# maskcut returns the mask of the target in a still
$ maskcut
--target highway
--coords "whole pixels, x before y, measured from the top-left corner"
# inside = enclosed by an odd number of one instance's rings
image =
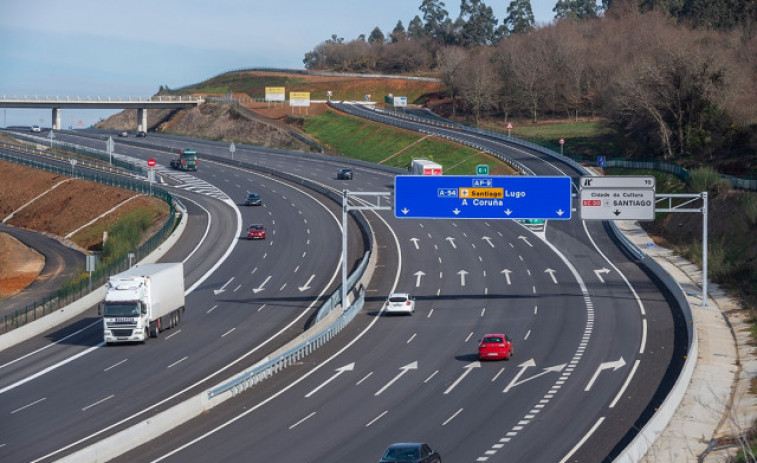
[[[663,397],[666,385],[675,378],[685,330],[667,298],[636,263],[617,248],[601,223],[549,221],[544,231],[532,231],[512,221],[399,220],[384,212],[367,214],[376,235],[379,260],[377,275],[368,289],[368,305],[345,333],[301,363],[169,434],[122,457],[122,461],[200,461],[245,458],[278,461],[372,461],[393,441],[418,440],[429,442],[448,461],[600,461],[617,452]],[[222,334],[221,324],[205,315],[220,312],[249,327],[249,347],[269,334],[257,324],[284,323],[276,311],[263,309],[252,317],[248,306],[263,303],[256,298],[211,295],[210,290],[231,289],[259,253],[221,268],[197,288],[195,317],[186,317],[179,329],[186,335],[143,345],[126,347],[142,356],[119,365],[144,366],[160,359],[180,371],[167,373],[168,368],[152,368],[149,374],[128,370],[144,379],[121,387],[125,396],[139,402],[153,403],[228,362],[227,349],[244,349],[210,337]],[[366,191],[391,191],[393,171],[356,165],[354,181],[335,181],[336,168],[347,162],[238,146],[234,159],[293,173],[331,186]],[[259,181],[268,213],[277,215],[277,232],[283,222],[307,213],[306,198],[265,185],[269,180],[226,164],[203,161],[201,156],[230,158],[226,144],[192,141],[202,161],[196,177],[241,199],[246,186]],[[297,234],[319,222],[318,249],[300,262],[295,252],[281,256],[269,272],[282,283],[310,260],[331,258],[333,269],[339,252],[337,223],[329,230],[328,219],[320,216],[288,223],[295,235],[275,238],[294,247],[309,238]],[[476,362],[476,343],[484,333],[505,331],[514,339],[514,357],[508,362]],[[153,134],[139,143],[118,143],[117,151],[141,158],[154,157],[165,166],[169,155],[156,146],[179,147],[188,141]],[[505,152],[541,175],[572,174],[569,165],[551,165],[532,152],[478,137],[477,141]],[[415,295],[418,309],[413,317],[380,316],[383,299],[394,289]],[[88,409],[98,416],[94,423],[81,419],[51,447],[60,446],[113,421],[106,401]],[[94,400],[104,386],[96,380],[64,384],[60,392],[70,400],[77,393]],[[26,434],[36,434],[42,418],[14,421],[14,443],[0,448],[0,456]],[[96,352],[100,371],[120,361],[120,346]],[[48,406],[46,398],[14,414],[33,415],[36,406]],[[177,185],[187,192],[208,187],[187,182]],[[62,408],[56,413],[82,417],[82,413]],[[128,400],[118,402],[118,411],[129,406]],[[69,376],[81,368],[72,361]],[[261,280],[247,277],[252,289]],[[157,148],[151,151],[140,146],[148,142]],[[8,453],[26,460],[34,456]],[[83,145],[86,137],[71,136]]]

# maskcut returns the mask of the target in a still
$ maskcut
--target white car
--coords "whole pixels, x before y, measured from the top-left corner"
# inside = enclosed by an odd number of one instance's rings
[[[31,132],[35,132],[36,133],[41,132],[41,127],[38,125],[35,125],[31,126]]]
[[[389,295],[385,304],[385,313],[402,313],[412,315],[415,309],[415,301],[408,293],[393,293]]]

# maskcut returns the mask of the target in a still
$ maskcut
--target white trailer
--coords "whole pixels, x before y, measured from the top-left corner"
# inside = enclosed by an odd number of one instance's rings
[[[185,308],[185,297],[183,263],[157,263],[155,264],[139,264],[121,273],[110,277],[107,285],[105,298],[101,308],[104,330],[104,341],[108,343],[131,342],[145,342],[148,337],[156,337],[160,331],[177,325]]]
[[[442,166],[439,164],[434,162],[427,159],[413,159],[413,160],[408,170],[411,175],[442,175]]]

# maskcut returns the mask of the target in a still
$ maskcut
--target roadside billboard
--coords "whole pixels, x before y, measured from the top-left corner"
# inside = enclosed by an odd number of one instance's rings
[[[276,101],[283,102],[286,100],[285,95],[285,87],[265,87],[265,102]]]
[[[310,92],[290,92],[289,96],[290,106],[295,106],[310,107]]]

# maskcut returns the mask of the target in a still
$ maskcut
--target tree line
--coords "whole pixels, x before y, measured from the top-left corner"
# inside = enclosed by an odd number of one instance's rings
[[[500,24],[483,0],[461,0],[460,16],[452,22],[441,0],[422,0],[420,11],[405,28],[400,20],[387,38],[377,26],[369,35],[346,41],[335,34],[306,54],[304,62],[308,69],[359,72],[410,73],[432,73],[439,76],[447,86],[453,114],[468,116],[477,124],[481,117],[528,118],[535,122],[544,117],[602,116],[624,138],[627,154],[644,153],[644,157],[713,159],[734,157],[757,150],[757,3],[752,0],[607,0],[558,0],[553,9],[556,18],[547,25],[536,25],[529,0],[511,0],[506,17]]]

